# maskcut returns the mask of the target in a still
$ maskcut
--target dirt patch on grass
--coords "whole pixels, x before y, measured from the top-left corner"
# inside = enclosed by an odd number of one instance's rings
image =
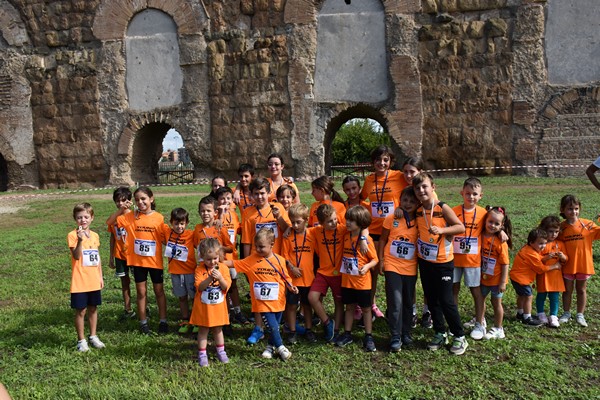
[[[19,205],[1,204],[0,202],[0,215],[5,214],[15,214],[22,210],[26,209],[28,207],[25,205]]]

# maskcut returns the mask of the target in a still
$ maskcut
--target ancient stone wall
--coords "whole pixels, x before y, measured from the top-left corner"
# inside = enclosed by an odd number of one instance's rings
[[[197,179],[221,173],[233,178],[240,162],[253,163],[263,174],[268,153],[283,153],[288,174],[305,179],[324,173],[329,163],[331,141],[340,125],[354,117],[375,118],[389,131],[399,158],[421,155],[429,168],[483,167],[482,173],[496,172],[490,168],[514,165],[589,163],[600,151],[599,82],[578,74],[576,83],[549,80],[546,55],[588,31],[559,30],[560,44],[548,36],[549,11],[556,11],[559,0],[485,0],[353,0],[349,6],[339,0],[0,0],[0,117],[6,122],[0,129],[0,187],[27,184],[52,187],[147,182],[156,180],[156,163],[162,139],[170,127],[179,132],[196,168]],[[589,6],[594,0],[568,0],[569,14],[580,15],[585,6],[586,21],[600,21],[600,8]],[[163,22],[128,32],[132,20],[142,12],[155,15]],[[554,175],[572,174],[574,170],[549,168],[516,171]],[[555,51],[548,62],[557,62]],[[134,48],[148,49],[136,55]]]

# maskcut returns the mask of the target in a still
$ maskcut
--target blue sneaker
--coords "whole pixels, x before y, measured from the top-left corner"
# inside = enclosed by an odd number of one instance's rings
[[[306,328],[298,323],[297,321],[296,323],[296,333],[300,335],[305,335],[306,333]]]
[[[264,338],[264,334],[263,330],[259,327],[255,325],[250,336],[248,337],[247,342],[249,345],[253,345],[257,343],[260,340]]]
[[[334,322],[331,318],[328,323],[324,326],[324,340],[328,342],[332,340],[334,336],[335,330],[335,324]]]

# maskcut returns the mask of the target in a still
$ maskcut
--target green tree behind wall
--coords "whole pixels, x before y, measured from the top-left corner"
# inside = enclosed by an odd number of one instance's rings
[[[342,165],[366,162],[370,162],[370,154],[373,149],[382,144],[390,146],[390,137],[375,120],[357,118],[348,121],[340,128],[336,134],[332,144],[332,161],[333,165]]]

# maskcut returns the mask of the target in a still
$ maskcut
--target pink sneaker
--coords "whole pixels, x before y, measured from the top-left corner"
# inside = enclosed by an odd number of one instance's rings
[[[384,315],[381,311],[377,306],[375,303],[372,306],[372,311],[374,316],[378,318],[383,318],[384,316]]]
[[[362,310],[360,306],[356,305],[354,312],[354,320],[360,320],[362,317]]]

